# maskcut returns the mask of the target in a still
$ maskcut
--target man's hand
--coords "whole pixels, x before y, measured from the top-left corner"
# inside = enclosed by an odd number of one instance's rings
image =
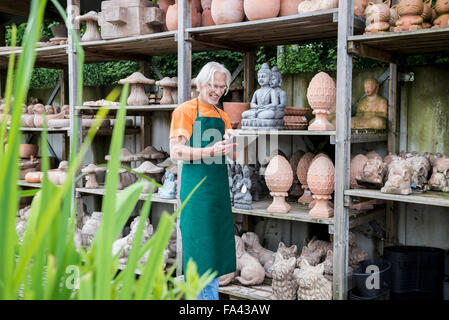
[[[238,148],[237,147],[237,143],[226,143],[226,141],[220,141],[213,145],[212,150],[212,156],[220,156],[229,155],[233,153],[234,149]]]
[[[225,139],[223,140],[227,140],[229,139],[233,136],[236,136],[237,134],[237,132],[236,131],[232,129],[228,129],[228,131],[227,129],[223,137]]]

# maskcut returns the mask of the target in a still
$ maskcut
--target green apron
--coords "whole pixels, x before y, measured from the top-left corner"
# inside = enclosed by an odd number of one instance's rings
[[[193,162],[184,161],[182,169],[180,199],[182,203],[193,189],[203,178],[207,177],[189,200],[181,213],[180,224],[184,261],[184,271],[190,258],[196,262],[199,276],[210,269],[219,272],[216,277],[236,271],[236,257],[233,220],[228,181],[228,171],[224,156],[218,158],[220,162],[214,163],[209,159]],[[202,141],[207,135],[202,136],[207,129],[217,129],[221,134],[220,141],[222,140],[225,130],[225,125],[218,110],[214,107],[221,118],[205,117],[200,117],[197,98],[197,117],[193,125],[193,130],[189,145],[195,148],[205,148],[214,140],[212,136],[210,140]]]

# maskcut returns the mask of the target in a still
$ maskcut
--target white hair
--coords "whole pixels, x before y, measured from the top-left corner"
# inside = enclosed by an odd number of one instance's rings
[[[198,91],[200,91],[200,86],[207,85],[208,82],[214,80],[214,76],[216,72],[221,72],[225,74],[226,78],[226,85],[227,87],[224,95],[226,95],[228,91],[231,84],[232,76],[229,70],[223,65],[219,63],[215,62],[209,62],[205,64],[195,79],[196,89]]]

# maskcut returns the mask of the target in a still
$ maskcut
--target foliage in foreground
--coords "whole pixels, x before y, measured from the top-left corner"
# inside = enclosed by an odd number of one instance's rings
[[[5,114],[11,110],[10,131],[6,131],[7,118],[3,117],[0,130],[0,139],[8,138],[7,149],[0,148],[0,240],[0,299],[194,299],[198,293],[213,277],[210,272],[198,277],[195,264],[190,260],[186,272],[186,282],[180,282],[173,278],[174,267],[166,274],[163,269],[163,254],[182,206],[172,215],[164,212],[154,235],[143,246],[141,242],[144,225],[151,209],[151,191],[140,212],[141,217],[125,270],[118,273],[118,254],[112,257],[112,244],[126,223],[143,189],[143,183],[136,183],[128,187],[116,196],[118,180],[119,154],[122,146],[126,112],[124,107],[129,91],[128,85],[124,87],[121,96],[121,107],[118,112],[110,149],[111,159],[108,164],[105,186],[106,192],[102,204],[103,220],[90,249],[75,247],[74,236],[76,225],[76,209],[71,201],[75,177],[99,125],[108,112],[104,107],[98,113],[96,122],[89,131],[79,151],[73,145],[70,155],[67,179],[60,187],[53,185],[45,173],[41,190],[21,192],[17,186],[19,175],[19,145],[21,140],[20,121],[22,106],[26,99],[35,60],[35,50],[41,28],[46,0],[32,0],[28,24],[23,36],[22,46],[23,52],[15,66],[15,55],[11,56],[8,71]],[[15,228],[20,196],[34,196],[22,243],[18,238]],[[49,167],[47,144],[42,142],[42,172],[46,172]],[[82,69],[84,56],[81,46],[76,42],[79,65]],[[146,263],[141,265],[140,260],[149,249],[150,253]],[[79,100],[82,95],[82,75],[78,83]],[[64,11],[56,0],[51,0],[65,18]],[[16,28],[12,27],[12,44],[15,45]],[[113,91],[108,99],[118,98],[119,92]],[[135,273],[136,268],[142,271],[142,275],[136,280]],[[45,130],[42,135],[42,141],[47,141]]]

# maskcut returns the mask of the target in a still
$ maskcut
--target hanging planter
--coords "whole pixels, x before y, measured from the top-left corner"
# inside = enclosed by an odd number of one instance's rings
[[[280,0],[244,0],[244,11],[248,19],[252,21],[253,20],[267,19],[270,18],[277,17],[280,11]]]

